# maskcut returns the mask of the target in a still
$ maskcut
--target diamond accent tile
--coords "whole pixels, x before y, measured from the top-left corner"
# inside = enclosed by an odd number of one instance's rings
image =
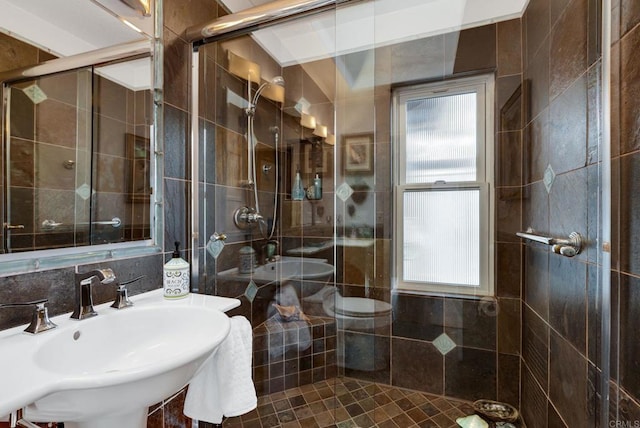
[[[545,172],[543,180],[546,189],[549,194],[550,192],[553,184],[555,180],[556,175],[553,169],[550,164],[549,164]]]
[[[211,256],[215,259],[217,259],[224,247],[224,241],[220,239],[213,239],[213,234],[206,246],[206,249]]]
[[[433,344],[438,350],[441,354],[445,355],[456,347],[456,343],[444,332],[433,341]]]
[[[246,289],[244,295],[249,301],[249,302],[253,302],[256,296],[258,291],[258,287],[256,285],[253,280],[251,280]]]
[[[76,189],[76,194],[84,200],[87,200],[91,195],[91,189],[88,184],[84,183]]]
[[[23,91],[31,100],[36,105],[48,99],[47,96],[37,84],[33,84],[23,89]]]
[[[336,189],[336,195],[344,202],[351,197],[351,196],[354,192],[352,188],[348,183],[344,182]]]

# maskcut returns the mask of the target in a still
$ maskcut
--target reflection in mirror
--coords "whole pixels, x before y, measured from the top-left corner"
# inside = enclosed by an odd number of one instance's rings
[[[110,76],[118,71],[113,66],[95,68],[90,67],[22,81],[8,85],[9,126],[8,131],[5,222],[4,235],[4,251],[9,252],[121,242],[150,238],[149,203],[150,188],[149,163],[149,127],[151,123],[151,95],[149,89],[141,89],[136,84],[126,85]],[[149,71],[149,58],[137,66]],[[135,64],[121,63],[119,67],[135,68]]]
[[[118,0],[31,2],[0,0],[0,74],[3,81],[3,147],[0,162],[3,166],[1,215],[3,219],[0,253],[23,253],[0,258],[0,271],[13,272],[64,265],[141,252],[157,251],[158,237],[152,209],[161,191],[152,197],[152,188],[157,186],[155,146],[158,137],[153,127],[161,99],[152,89],[158,86],[154,77],[153,59],[162,55],[150,51],[150,41],[154,35],[154,17],[147,16]],[[126,243],[119,246],[99,246],[84,250],[87,245]],[[13,71],[27,69],[29,74],[17,74]]]

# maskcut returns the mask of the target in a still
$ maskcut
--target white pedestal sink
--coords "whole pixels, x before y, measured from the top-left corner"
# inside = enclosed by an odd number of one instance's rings
[[[192,295],[179,301],[164,301],[161,289],[131,298],[135,304],[132,308],[116,310],[104,305],[97,307],[99,316],[81,321],[70,320],[67,315],[53,318],[59,327],[54,330],[36,335],[23,334],[20,328],[0,332],[0,380],[0,416],[24,407],[24,418],[34,422],[60,421],[70,428],[146,427],[147,407],[184,388],[229,332],[229,319],[223,312],[239,305],[237,300],[210,296]]]

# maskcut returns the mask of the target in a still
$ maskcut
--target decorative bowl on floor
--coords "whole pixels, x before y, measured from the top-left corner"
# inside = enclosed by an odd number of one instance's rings
[[[519,412],[512,406],[508,404],[489,400],[476,400],[473,404],[474,411],[479,414],[494,422],[516,422],[519,417]]]

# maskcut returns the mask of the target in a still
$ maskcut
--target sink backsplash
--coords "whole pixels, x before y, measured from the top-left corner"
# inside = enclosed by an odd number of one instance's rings
[[[75,267],[58,269],[31,273],[0,277],[0,302],[20,302],[48,298],[49,315],[53,316],[72,311],[75,299],[74,288],[74,279]],[[127,287],[131,296],[143,292],[162,287],[162,272],[163,258],[161,254],[90,264],[78,266],[78,270],[82,272],[98,268],[112,268],[118,281],[123,281],[142,275],[147,276],[142,280],[131,284]],[[31,318],[32,308],[27,307],[0,310],[0,330],[24,324],[28,324]],[[96,305],[115,299],[115,284],[94,286],[93,300]]]

